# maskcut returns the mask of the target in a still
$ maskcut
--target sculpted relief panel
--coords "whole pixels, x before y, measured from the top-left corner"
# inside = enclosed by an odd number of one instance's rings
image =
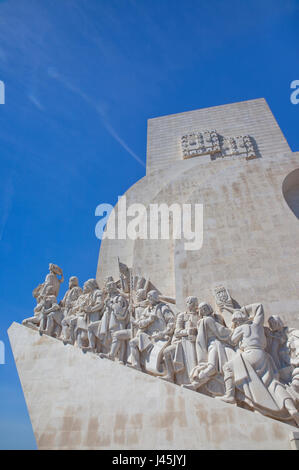
[[[32,293],[37,302],[33,316],[24,320],[23,324],[71,345],[97,355],[104,360],[112,360],[191,390],[202,393],[278,420],[299,426],[299,330],[287,328],[279,316],[270,316],[266,325],[263,303],[253,303],[242,307],[233,300],[229,291],[223,286],[214,287],[215,308],[195,296],[187,297],[185,311],[177,312],[172,300],[164,296],[145,277],[133,275],[133,270],[119,262],[120,273],[118,280],[108,277],[100,288],[95,279],[88,279],[81,289],[76,275],[69,278],[69,287],[62,300],[58,303],[57,298],[63,278],[62,269],[53,264],[49,264],[49,272],[44,281]]]
[[[183,153],[183,158],[185,159],[197,156],[209,154],[213,155],[218,153],[221,151],[219,137],[215,129],[210,131],[200,132],[196,132],[191,134],[185,135],[181,138],[181,142]]]
[[[195,132],[185,135],[181,139],[181,143],[183,159],[186,159],[198,156],[211,155],[212,160],[218,157],[233,156],[245,156],[246,160],[257,158],[257,153],[254,147],[254,141],[252,137],[248,135],[243,136],[223,137],[218,134],[216,130],[209,130],[211,131],[199,132]]]

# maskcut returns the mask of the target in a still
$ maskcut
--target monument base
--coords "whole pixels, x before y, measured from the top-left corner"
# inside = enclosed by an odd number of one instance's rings
[[[91,353],[83,353],[80,349],[70,345],[65,345],[60,341],[13,322],[8,332],[37,444],[39,449],[117,449],[121,450],[158,449],[289,449],[294,448],[294,427],[206,396],[186,389],[106,359],[102,359]]]

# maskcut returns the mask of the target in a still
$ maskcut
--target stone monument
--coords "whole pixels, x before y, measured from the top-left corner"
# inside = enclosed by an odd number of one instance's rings
[[[148,228],[153,205],[159,208],[161,218],[156,218],[158,229],[164,223],[161,215],[167,206],[171,213],[171,227],[175,226],[176,207],[203,205],[203,229],[201,235],[197,224],[192,232],[199,245],[188,250],[182,237],[146,237],[146,232],[135,238],[109,236],[109,222],[101,246],[96,279],[88,279],[81,289],[77,276],[70,277],[69,288],[60,303],[57,299],[63,278],[62,269],[51,263],[45,281],[33,290],[35,301],[34,315],[24,320],[22,325],[13,323],[8,332],[37,443],[39,449],[288,449],[299,446],[299,301],[298,295],[299,261],[299,154],[291,151],[264,99],[258,99],[151,119],[148,124],[147,175],[126,192],[125,205],[142,204],[145,209],[138,225]],[[124,198],[121,198],[109,220],[121,219]]]

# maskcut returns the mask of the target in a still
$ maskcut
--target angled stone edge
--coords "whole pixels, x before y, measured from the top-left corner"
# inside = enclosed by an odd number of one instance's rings
[[[299,432],[291,432],[289,438],[290,438],[291,448],[294,450],[299,450]]]
[[[294,427],[237,407],[191,391],[89,353],[84,354],[81,350],[39,333],[17,323],[13,323],[8,331],[10,341],[37,443],[38,449],[223,449],[282,449],[289,450],[298,446],[298,433],[294,433]]]

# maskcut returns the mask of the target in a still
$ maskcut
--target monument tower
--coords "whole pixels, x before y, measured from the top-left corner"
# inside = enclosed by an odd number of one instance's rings
[[[184,239],[104,238],[101,244],[96,279],[88,279],[81,290],[76,276],[70,277],[68,290],[60,303],[56,300],[64,274],[58,266],[51,263],[45,281],[32,292],[37,302],[33,315],[21,324],[13,323],[8,332],[38,447],[42,449],[287,449],[298,447],[299,403],[299,152],[292,152],[265,100],[257,99],[155,118],[148,121],[147,160],[146,176],[126,191],[126,205],[138,203],[149,209],[143,217],[148,218],[151,205],[203,205],[203,228],[200,249],[185,250]]]
[[[148,121],[147,164],[146,175],[126,192],[127,205],[135,201],[148,206],[152,203],[203,204],[203,244],[201,250],[185,251],[181,240],[102,240],[98,265],[97,279],[101,283],[108,274],[117,274],[117,256],[121,253],[122,260],[137,271],[148,273],[154,284],[175,298],[179,308],[183,307],[186,296],[195,294],[212,302],[213,287],[224,283],[243,304],[251,302],[252,298],[261,298],[266,312],[282,315],[289,325],[298,327],[299,315],[298,291],[299,271],[299,152],[292,152],[265,100],[258,99],[155,118]],[[213,132],[216,138],[215,150],[211,139]]]

